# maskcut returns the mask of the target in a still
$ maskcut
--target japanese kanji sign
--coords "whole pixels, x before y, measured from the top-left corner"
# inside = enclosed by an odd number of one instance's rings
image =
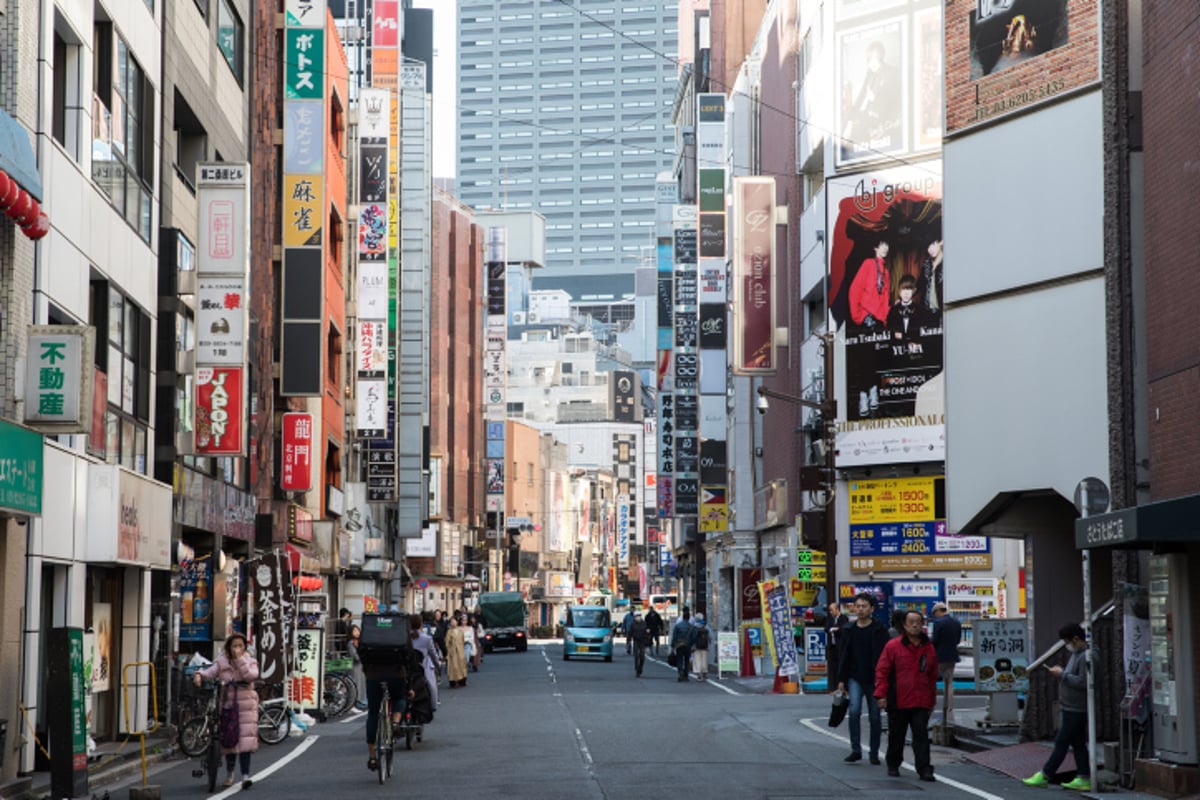
[[[319,175],[297,175],[287,174],[284,179],[284,247],[318,246],[322,243],[323,212],[323,178]]]
[[[973,637],[975,649],[975,677],[977,690],[984,692],[1029,692],[1028,668],[1029,660],[1029,642],[1026,621],[1023,617],[1007,619],[980,619],[973,622]]]
[[[196,319],[196,363],[203,365],[242,365],[245,361],[245,318],[246,302],[245,281],[244,277],[212,278],[200,277],[198,281]]]
[[[285,625],[286,613],[282,589],[284,585],[285,559],[276,554],[267,554],[256,562],[250,562],[247,572],[251,577],[254,596],[254,642],[258,659],[261,680],[268,684],[283,683],[287,670],[285,659],[287,635]]]
[[[282,491],[309,491],[312,487],[313,418],[311,414],[290,412],[283,415],[281,486]]]
[[[196,176],[198,215],[197,270],[198,275],[223,275],[246,276],[248,269],[249,250],[248,241],[249,214],[248,210],[249,166],[243,163],[205,162],[197,165]]]
[[[0,509],[21,514],[40,515],[44,472],[43,449],[43,438],[41,434],[0,419]]]
[[[289,28],[286,33],[285,50],[285,100],[321,99],[324,94],[324,57],[325,45],[323,29],[307,29]]]
[[[31,326],[28,330],[24,401],[25,405],[24,421],[39,430],[58,433],[90,433],[93,376],[94,328],[87,326],[53,326]]]

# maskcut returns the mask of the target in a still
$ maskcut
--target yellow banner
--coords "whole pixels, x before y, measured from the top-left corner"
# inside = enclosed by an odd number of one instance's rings
[[[286,174],[284,178],[284,200],[283,241],[284,247],[320,246],[322,242],[323,214],[323,177],[319,175],[302,175]]]
[[[851,481],[849,491],[849,521],[851,525],[931,521],[935,519],[934,483],[937,476],[926,477]]]
[[[776,580],[772,579],[767,581],[758,582],[757,586],[760,596],[761,607],[764,614],[761,627],[766,650],[769,654],[773,663],[778,664],[778,658],[774,641],[772,627],[770,622],[769,611],[770,606],[768,596],[779,584]]]

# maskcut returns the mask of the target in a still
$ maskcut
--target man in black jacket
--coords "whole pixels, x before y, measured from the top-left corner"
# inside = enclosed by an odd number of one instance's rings
[[[872,616],[876,606],[875,598],[869,593],[863,592],[856,595],[853,605],[856,621],[841,630],[838,638],[839,666],[837,678],[839,691],[849,691],[848,719],[852,752],[844,759],[847,763],[862,760],[861,731],[862,706],[865,698],[869,717],[869,758],[871,764],[878,765],[882,731],[880,710],[874,696],[876,662],[888,641],[888,630]]]
[[[645,618],[646,625],[650,636],[653,642],[653,652],[656,657],[659,653],[658,645],[659,643],[659,637],[664,633],[664,621],[652,604]]]
[[[944,682],[944,722],[949,725],[952,721],[955,665],[959,662],[958,648],[961,638],[961,623],[949,613],[947,605],[941,601],[933,605],[933,617],[931,639],[937,654],[939,678]]]

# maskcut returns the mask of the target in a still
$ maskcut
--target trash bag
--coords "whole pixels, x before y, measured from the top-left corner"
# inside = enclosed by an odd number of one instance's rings
[[[847,713],[849,700],[847,694],[842,691],[837,691],[833,694],[832,701],[832,705],[828,723],[829,728],[835,728],[839,726],[845,718]]]

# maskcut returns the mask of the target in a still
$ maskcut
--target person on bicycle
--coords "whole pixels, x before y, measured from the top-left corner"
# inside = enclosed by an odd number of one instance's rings
[[[644,665],[646,648],[652,643],[652,637],[648,626],[639,610],[634,616],[629,635],[633,643],[633,648],[635,671],[635,676],[640,678]]]
[[[253,682],[259,678],[259,670],[255,658],[247,652],[246,637],[240,633],[235,633],[225,641],[224,650],[210,666],[196,672],[193,679],[198,688],[204,679],[219,678],[223,689],[221,701],[221,715],[236,714],[238,734],[236,746],[227,747],[222,743],[222,752],[225,756],[226,776],[223,787],[231,787],[234,781],[235,762],[240,762],[243,788],[249,788],[252,783],[250,772],[251,755],[258,749],[258,724],[259,701]],[[211,735],[220,735],[218,730]]]
[[[376,740],[380,707],[382,703],[385,684],[391,700],[391,716],[393,726],[401,724],[404,704],[413,693],[408,690],[408,676],[419,674],[422,669],[421,663],[422,655],[414,646],[407,646],[399,648],[391,662],[381,665],[367,664],[367,708],[366,735],[368,750],[368,769],[375,771],[378,767]],[[403,618],[406,624],[409,619]]]

